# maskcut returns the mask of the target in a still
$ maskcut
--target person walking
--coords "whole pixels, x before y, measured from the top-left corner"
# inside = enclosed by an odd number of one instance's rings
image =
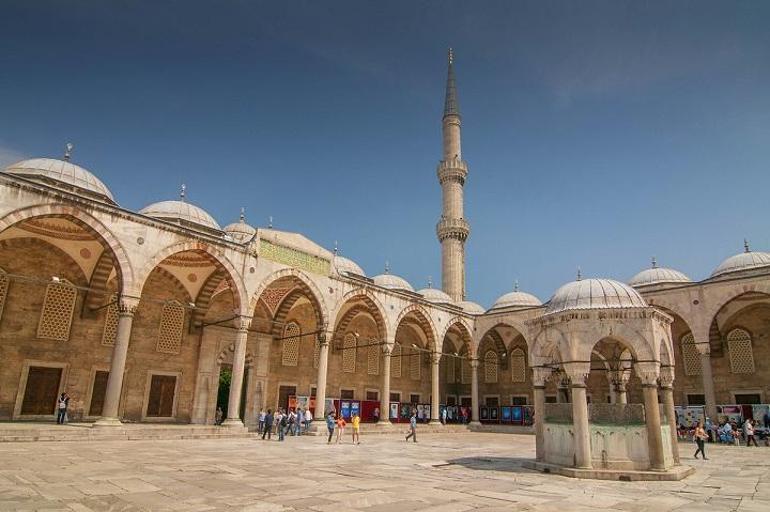
[[[755,437],[755,428],[752,419],[747,419],[744,424],[744,432],[746,436],[746,446],[749,447],[753,442],[753,446],[758,447]]]
[[[67,419],[67,411],[68,405],[70,398],[65,391],[60,396],[57,402],[57,424],[64,424]]]
[[[351,420],[352,428],[352,440],[353,444],[360,445],[360,418],[358,414],[354,413]]]
[[[295,429],[294,435],[299,436],[302,434],[302,428],[304,421],[304,413],[300,406],[296,409],[295,420],[294,430]]]
[[[287,430],[290,435],[294,436],[295,434],[295,430],[296,414],[295,410],[291,409],[288,414],[287,419]]]
[[[304,422],[305,424],[305,433],[307,434],[309,431],[312,420],[313,419],[312,414],[309,408],[310,407],[308,407],[305,412]]]
[[[284,441],[285,431],[287,424],[287,418],[282,409],[280,409],[276,415],[276,427],[279,441]]]
[[[338,445],[341,439],[344,435],[344,431],[346,426],[346,422],[344,418],[341,413],[340,413],[337,420],[337,431],[336,442]]]
[[[334,415],[330,412],[327,416],[326,421],[328,432],[328,437],[327,444],[330,444],[334,433],[335,427],[335,422]]]
[[[217,425],[221,425],[223,418],[223,411],[221,407],[222,406],[218,406],[215,415],[215,424]]]
[[[415,443],[417,442],[416,435],[416,430],[417,422],[416,411],[413,411],[410,420],[410,432],[406,437],[406,439],[407,443],[409,439],[412,438]]]
[[[375,407],[374,411],[373,412],[373,417],[374,423],[378,423],[380,419],[380,411],[379,407]]]
[[[262,439],[264,440],[266,436],[269,441],[271,439],[273,423],[274,421],[274,417],[271,409],[268,409],[264,419],[263,426],[263,430]]]
[[[441,423],[444,425],[446,425],[447,421],[447,413],[448,415],[447,409],[448,408],[444,407],[441,412]]]
[[[263,408],[260,408],[260,409],[258,417],[258,432],[262,433],[264,429],[265,425],[266,414]]]
[[[695,430],[694,437],[697,447],[694,458],[698,459],[698,453],[700,453],[703,459],[707,460],[705,453],[705,441],[708,437],[703,427],[703,423],[699,421]]]

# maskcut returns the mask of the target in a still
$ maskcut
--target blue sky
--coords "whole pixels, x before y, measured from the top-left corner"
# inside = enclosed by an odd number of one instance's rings
[[[419,288],[440,276],[440,250],[434,233],[442,202],[434,169],[441,153],[440,124],[448,46],[454,47],[463,127],[463,153],[471,168],[466,188],[466,215],[473,228],[467,247],[468,297],[488,306],[515,281],[544,300],[581,267],[585,276],[626,279],[648,265],[651,256],[698,279],[706,278],[722,259],[741,250],[744,236],[756,250],[769,250],[770,128],[770,3],[762,1],[592,2],[359,2],[241,2],[9,1],[0,4],[0,164],[27,156],[61,156],[66,141],[76,144],[73,160],[102,178],[122,206],[136,210],[153,201],[177,197],[180,183],[187,183],[189,200],[205,208],[223,225],[235,220],[242,205],[251,223],[264,226],[272,215],[276,228],[301,232],[330,249],[337,239],[343,254],[358,261],[371,276],[382,271],[385,262]]]

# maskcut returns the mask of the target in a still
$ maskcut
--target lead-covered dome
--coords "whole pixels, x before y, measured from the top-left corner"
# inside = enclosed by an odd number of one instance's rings
[[[477,303],[470,301],[461,301],[456,304],[461,307],[464,312],[471,314],[477,315],[485,313],[485,308]]]
[[[755,269],[770,266],[770,253],[764,252],[757,252],[751,251],[747,240],[744,240],[744,252],[730,257],[725,260],[712,272],[711,277],[716,277],[731,273]]]
[[[509,308],[517,307],[521,308],[526,307],[534,307],[541,306],[542,302],[535,296],[527,292],[519,291],[518,282],[515,282],[513,291],[505,294],[498,298],[490,309]]]
[[[688,283],[692,280],[683,273],[674,269],[662,267],[658,267],[655,258],[652,258],[652,267],[644,270],[638,273],[630,280],[628,284],[633,287],[643,287],[655,285]]]
[[[429,287],[416,291],[421,295],[429,302],[433,303],[442,304],[453,304],[454,302],[450,296],[442,290],[433,288],[429,284]]]
[[[139,213],[162,220],[179,224],[188,227],[201,227],[216,230],[221,230],[220,226],[213,217],[201,208],[185,201],[173,200],[168,200],[151,204],[140,210]]]
[[[404,290],[414,292],[414,288],[404,279],[398,276],[390,274],[389,266],[386,262],[385,273],[378,275],[373,278],[374,283],[385,288],[397,290]]]
[[[89,171],[68,161],[49,158],[36,158],[19,161],[4,168],[4,172],[22,177],[103,201],[116,204],[112,194],[103,182]]]
[[[564,285],[557,290],[549,302],[546,310],[546,314],[572,310],[602,309],[613,308],[640,308],[647,307],[647,303],[635,289],[621,282],[609,279],[585,279],[571,282]]]
[[[356,263],[352,260],[339,255],[335,255],[333,259],[333,264],[338,274],[343,275],[346,273],[366,277],[364,270]]]
[[[256,229],[245,221],[245,217],[242,212],[239,221],[225,226],[223,230],[226,233],[236,241],[240,243],[245,243],[252,239],[256,234]]]

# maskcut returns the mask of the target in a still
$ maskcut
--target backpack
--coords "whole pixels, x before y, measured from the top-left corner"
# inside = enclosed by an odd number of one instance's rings
[[[286,416],[283,416],[280,421],[280,426],[285,427],[287,424]]]

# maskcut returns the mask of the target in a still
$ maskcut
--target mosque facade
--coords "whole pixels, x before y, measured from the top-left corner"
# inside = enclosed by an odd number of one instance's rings
[[[322,405],[330,398],[379,402],[380,422],[387,422],[393,403],[426,404],[425,417],[437,423],[443,405],[467,406],[475,423],[483,407],[534,405],[535,411],[551,402],[629,403],[703,405],[713,417],[721,404],[760,404],[770,401],[770,254],[748,248],[726,259],[705,280],[693,281],[681,272],[653,264],[625,283],[609,279],[581,279],[565,284],[546,302],[517,288],[503,295],[489,309],[466,300],[464,245],[471,231],[463,212],[463,187],[470,173],[461,151],[460,114],[453,60],[450,56],[443,118],[443,154],[436,171],[444,199],[436,233],[442,249],[442,286],[419,289],[389,271],[370,277],[355,262],[297,233],[248,225],[244,217],[225,227],[185,197],[152,204],[136,212],[121,207],[105,184],[71,159],[37,158],[14,163],[0,172],[0,420],[52,419],[57,395],[64,390],[71,396],[70,417],[106,426],[132,422],[214,423],[217,404],[226,406],[226,426],[254,425],[259,408],[287,407],[292,397],[305,396]],[[222,369],[232,376],[224,400],[219,394]]]

